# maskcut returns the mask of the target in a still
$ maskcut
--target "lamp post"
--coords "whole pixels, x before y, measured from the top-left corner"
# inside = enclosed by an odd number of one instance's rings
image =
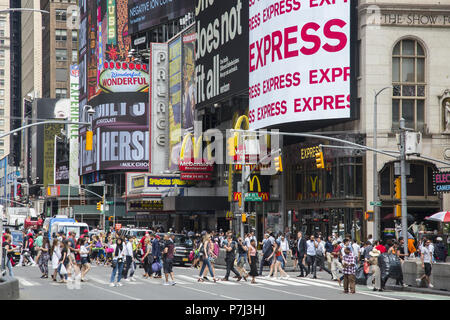
[[[373,193],[374,209],[373,207],[374,213],[374,239],[379,241],[380,237],[380,215],[379,206],[377,206],[378,198],[378,183],[377,160],[377,152],[373,152]],[[387,89],[392,88],[392,86],[388,86],[378,91],[379,92],[374,91],[375,95],[374,100],[374,114],[373,119],[374,117],[373,141],[373,148],[377,150],[377,98],[380,93]]]

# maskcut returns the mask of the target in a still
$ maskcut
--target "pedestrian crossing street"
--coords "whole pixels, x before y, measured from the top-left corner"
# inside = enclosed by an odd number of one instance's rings
[[[269,278],[263,277],[256,277],[256,284],[251,284],[251,277],[246,281],[242,280],[238,282],[230,276],[230,281],[218,281],[214,283],[209,276],[210,280],[199,283],[197,275],[193,275],[179,274],[175,273],[175,281],[177,285],[219,286],[243,286],[268,287],[280,288],[283,287],[302,287],[313,286],[327,288],[339,288],[338,283],[320,279],[300,278],[292,276],[287,279],[282,279],[273,277]],[[46,279],[41,281],[37,280],[31,280],[27,278],[16,276],[19,281],[19,288],[43,286],[63,286],[63,284]],[[141,276],[136,276],[133,278],[137,281],[125,281],[122,279],[121,283],[125,286],[160,285],[164,284],[164,278],[160,279],[156,279],[152,278],[146,279]],[[109,276],[87,275],[87,283],[103,286],[109,286]],[[224,274],[217,273],[219,279],[223,278]],[[79,283],[78,287],[82,288],[85,283]]]

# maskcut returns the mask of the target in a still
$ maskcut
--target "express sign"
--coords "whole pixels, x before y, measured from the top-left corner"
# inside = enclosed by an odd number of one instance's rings
[[[251,129],[257,129],[290,122],[330,119],[350,118],[350,0],[322,1],[313,1],[285,0],[276,2],[250,0],[250,9],[249,20],[250,24],[249,49],[249,120]]]

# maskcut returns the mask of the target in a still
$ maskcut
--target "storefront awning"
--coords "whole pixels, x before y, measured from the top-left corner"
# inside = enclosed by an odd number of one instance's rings
[[[228,201],[228,197],[212,196],[207,197],[197,196],[192,196],[180,197],[171,196],[163,198],[164,211],[194,211],[217,210],[229,210],[230,205]]]

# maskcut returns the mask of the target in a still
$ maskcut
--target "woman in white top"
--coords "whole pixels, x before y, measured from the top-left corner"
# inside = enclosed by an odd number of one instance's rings
[[[52,244],[51,251],[51,257],[52,267],[54,271],[52,275],[52,277],[53,281],[57,281],[57,270],[59,265],[59,261],[61,257],[61,253],[59,241],[56,239],[54,239]]]
[[[117,238],[116,243],[111,246],[113,250],[112,255],[112,266],[113,268],[110,280],[110,285],[111,287],[118,286],[123,286],[120,282],[122,276],[124,261],[124,247],[122,238]],[[115,276],[117,272],[118,274],[117,284],[115,286],[114,284]]]
[[[81,276],[81,280],[82,282],[86,281],[85,278],[86,274],[90,271],[91,267],[88,257],[90,250],[91,244],[86,245],[86,238],[82,238],[81,240],[80,247],[81,269],[82,267]]]

